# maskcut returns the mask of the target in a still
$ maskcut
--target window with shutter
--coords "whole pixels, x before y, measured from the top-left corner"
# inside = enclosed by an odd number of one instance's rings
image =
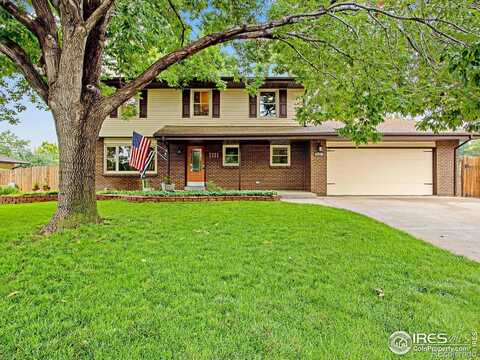
[[[277,111],[276,92],[274,91],[261,91],[260,94],[260,99],[259,103],[260,107],[260,116],[263,117],[277,117]]]
[[[210,91],[206,90],[194,90],[193,93],[193,115],[196,116],[201,116],[205,117],[210,115]]]

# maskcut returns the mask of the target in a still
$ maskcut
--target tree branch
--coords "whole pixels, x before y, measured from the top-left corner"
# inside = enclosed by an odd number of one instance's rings
[[[89,32],[94,28],[98,21],[99,21],[106,15],[109,10],[113,5],[115,1],[116,0],[103,0],[102,2],[88,18],[86,19],[85,24],[86,31]]]
[[[265,23],[250,25],[237,26],[226,30],[207,35],[158,59],[140,75],[111,96],[103,98],[98,105],[98,109],[103,114],[102,118],[133,96],[147,85],[154,80],[157,75],[171,66],[209,47],[237,39],[275,38],[272,33],[273,29],[298,23],[310,19],[317,19],[326,15],[333,15],[353,11],[363,11],[380,13],[391,18],[403,21],[411,21],[424,24],[434,32],[460,45],[466,45],[463,42],[443,32],[435,27],[432,23],[439,22],[439,19],[427,19],[415,17],[407,17],[394,14],[376,7],[372,7],[352,2],[346,2],[342,3],[335,3],[327,8],[322,7],[313,12],[288,15],[276,20]]]
[[[288,46],[295,51],[299,58],[311,67],[316,71],[325,75],[331,76],[334,80],[335,79],[337,78],[332,74],[324,71],[319,68],[302,54],[295,46],[286,40],[281,38],[278,38],[278,40],[284,43]]]
[[[329,13],[328,15],[333,18],[339,21],[340,22],[353,32],[356,38],[359,38],[358,32],[357,31],[353,26],[343,19],[341,17],[337,16],[334,14]]]
[[[57,30],[55,18],[50,8],[50,6],[47,0],[32,0],[32,5],[34,8],[37,16],[36,21],[43,25],[45,31],[53,36],[57,37]]]
[[[172,9],[181,25],[182,29],[181,36],[181,46],[184,46],[185,35],[186,29],[185,25],[180,15],[174,6],[171,0],[168,0],[168,2],[171,8]]]
[[[8,57],[14,64],[20,68],[28,82],[44,101],[48,104],[48,87],[45,83],[43,79],[37,71],[33,66],[24,50],[16,43],[8,39],[0,38],[0,51]]]
[[[21,23],[30,31],[35,35],[39,37],[41,33],[40,25],[27,13],[22,10],[18,7],[12,2],[8,0],[0,0],[0,5],[10,14],[17,20]]]
[[[92,103],[98,98],[100,94],[97,90],[99,87],[99,81],[101,73],[102,54],[106,43],[106,30],[109,22],[113,7],[110,7],[105,14],[92,29],[88,35],[88,36],[85,48],[85,53],[83,69],[83,85],[88,91],[83,94],[87,102]],[[84,6],[84,17],[87,18],[98,8],[98,2],[91,1],[87,4],[90,6]],[[95,91],[91,92],[93,88]]]
[[[174,64],[184,59],[197,53],[202,50],[211,46],[237,39],[249,39],[260,38],[271,35],[271,30],[278,27],[294,24],[310,18],[317,18],[326,14],[328,10],[322,8],[315,12],[289,15],[277,20],[259,24],[238,26],[219,32],[207,35],[189,44],[166,55],[156,61],[140,75],[125,86],[112,95],[103,99],[99,107],[102,112],[105,116],[133,96],[140,90],[153,80],[158,74]]]
[[[354,60],[352,56],[347,53],[333,44],[325,40],[316,38],[312,38],[306,35],[297,33],[287,33],[286,35],[288,36],[297,38],[306,42],[317,43],[319,43],[325,45],[329,47],[338,53],[349,59],[353,61]]]
[[[403,16],[394,14],[388,11],[382,9],[378,7],[373,7],[360,4],[353,2],[347,2],[343,3],[336,3],[329,8],[330,11],[334,10],[339,7],[343,11],[355,11],[364,10],[370,12],[376,12],[397,20],[417,22],[425,25],[435,32],[446,38],[459,45],[466,46],[466,45],[463,41],[459,40],[440,30],[431,23],[442,23],[450,25],[450,26],[455,25],[457,28],[462,29],[462,32],[469,32],[466,30],[461,28],[457,25],[445,20],[437,18],[424,18],[412,16]]]
[[[81,4],[73,0],[58,0],[58,7],[61,17],[64,32],[66,27],[72,27],[73,23],[78,24],[83,22]]]

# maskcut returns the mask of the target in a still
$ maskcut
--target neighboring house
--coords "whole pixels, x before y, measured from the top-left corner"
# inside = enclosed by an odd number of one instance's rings
[[[0,170],[9,170],[19,166],[19,165],[24,164],[28,164],[28,162],[11,158],[3,155],[0,155]]]
[[[281,189],[310,191],[324,195],[453,195],[455,191],[455,150],[459,143],[470,138],[470,134],[462,132],[434,133],[416,131],[414,120],[388,119],[378,128],[383,134],[383,142],[358,147],[337,135],[336,130],[342,123],[331,121],[318,126],[300,126],[295,119],[296,98],[303,92],[303,88],[291,78],[267,78],[256,97],[248,96],[242,83],[236,83],[227,77],[227,90],[217,90],[212,83],[193,82],[185,89],[170,88],[164,82],[153,82],[144,90],[138,104],[139,116],[128,120],[120,119],[121,108],[110,115],[102,125],[97,151],[97,188],[138,189],[140,185],[139,174],[128,167],[129,148],[133,130],[152,138],[158,155],[147,173],[153,186],[158,188],[166,174],[170,175],[178,189],[203,187],[209,180],[226,189]],[[111,86],[119,81],[110,81]]]

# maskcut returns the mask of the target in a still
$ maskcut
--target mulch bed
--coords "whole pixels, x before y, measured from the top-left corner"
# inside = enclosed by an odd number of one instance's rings
[[[194,202],[217,201],[275,201],[279,200],[279,195],[265,196],[242,195],[234,196],[170,196],[172,197],[164,196],[114,195],[102,194],[97,196],[97,200],[121,200],[133,202]],[[53,194],[43,195],[39,194],[37,195],[3,196],[0,196],[0,204],[12,204],[29,203],[55,201],[57,200],[57,195]]]

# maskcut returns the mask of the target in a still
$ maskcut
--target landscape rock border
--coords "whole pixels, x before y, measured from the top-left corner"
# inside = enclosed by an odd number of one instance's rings
[[[217,195],[201,196],[152,196],[130,195],[121,195],[97,194],[97,200],[121,200],[133,202],[195,202],[218,201],[275,201],[279,200],[279,195],[253,195],[223,196]],[[37,195],[2,196],[0,196],[0,204],[15,204],[40,202],[57,201],[57,195],[55,194]]]

